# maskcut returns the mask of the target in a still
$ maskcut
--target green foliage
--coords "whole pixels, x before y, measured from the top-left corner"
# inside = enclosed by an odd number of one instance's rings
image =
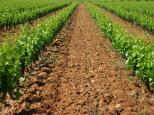
[[[147,83],[151,89],[154,90],[154,46],[151,44],[145,43],[143,39],[136,38],[128,33],[123,28],[118,25],[117,25],[110,21],[110,19],[104,16],[102,10],[96,6],[91,4],[88,4],[87,7],[92,16],[96,21],[99,26],[106,36],[111,39],[113,45],[126,59],[126,63],[128,66],[128,68],[130,68],[139,76],[140,76],[143,81],[145,81],[146,85]]]
[[[154,1],[143,1],[137,2],[139,1],[135,1],[131,2],[118,2],[112,3],[117,6],[118,4],[118,7],[127,11],[132,12],[132,11],[138,13],[151,17],[154,17]]]
[[[152,1],[147,1],[149,2],[144,1],[140,2],[103,2],[99,0],[94,1],[92,2],[99,6],[104,8],[114,13],[124,19],[132,22],[135,23],[145,29],[151,32],[154,32],[154,11],[153,13],[154,9],[154,2]]]
[[[12,26],[23,23],[27,22],[42,16],[43,15],[56,10],[68,5],[69,3],[70,5],[70,0],[61,1],[61,2],[54,0],[36,0],[11,0],[3,1],[4,0],[0,1],[0,28],[6,27],[8,26]]]
[[[73,3],[67,7],[63,10],[59,12],[54,16],[48,18],[36,27],[32,29],[30,29],[27,27],[23,30],[17,40],[14,44],[9,42],[3,43],[0,49],[0,92],[3,93],[3,97],[5,97],[7,92],[8,94],[9,92],[10,96],[13,95],[17,96],[19,95],[18,91],[20,78],[23,79],[24,70],[32,61],[36,61],[38,58],[40,51],[47,45],[52,42],[53,39],[56,34],[62,27],[68,19],[71,14],[76,7],[77,5],[77,3]]]

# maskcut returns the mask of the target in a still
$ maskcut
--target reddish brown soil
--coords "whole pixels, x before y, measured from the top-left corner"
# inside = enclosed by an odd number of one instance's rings
[[[111,44],[110,40],[104,37],[97,28],[95,24],[91,18],[89,13],[85,9],[84,5],[80,5],[68,23],[57,36],[53,44],[47,47],[47,50],[43,52],[39,62],[34,66],[30,73],[31,76],[28,78],[26,87],[22,89],[23,95],[20,100],[16,101],[12,101],[8,100],[5,105],[1,105],[0,112],[4,115],[9,115],[13,114],[20,115],[30,115],[34,114],[49,115],[117,115],[136,115],[143,114],[152,115],[154,112],[154,97],[140,81],[131,76],[131,72],[127,70],[125,66],[124,61],[117,52],[113,50]]]
[[[106,14],[104,15],[108,17],[112,20],[111,21],[118,24],[124,28],[130,33],[137,37],[142,38],[148,42],[153,42],[154,44],[154,35],[149,33],[148,31],[144,30],[140,27],[128,21],[124,20],[123,19],[108,11],[104,9],[103,10],[103,14]]]
[[[9,40],[10,42],[10,40],[13,41],[15,40],[18,34],[22,31],[22,27],[26,26],[26,25],[32,28],[34,27],[44,20],[50,17],[51,16],[55,15],[56,13],[64,9],[62,8],[60,9],[59,9],[56,11],[46,14],[41,17],[36,19],[37,20],[33,20],[24,24],[21,24],[7,28],[4,28],[0,29],[0,44],[4,41],[5,41]]]

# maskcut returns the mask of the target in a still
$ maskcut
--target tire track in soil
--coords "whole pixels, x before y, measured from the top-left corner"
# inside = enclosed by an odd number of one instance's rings
[[[5,115],[12,115],[10,114],[21,115],[25,114],[28,115],[52,115],[101,115],[105,114],[114,115],[136,115],[140,113],[148,113],[152,115],[154,111],[154,98],[148,91],[144,85],[138,80],[132,77],[132,81],[128,80],[128,78],[131,74],[131,72],[127,70],[124,64],[123,60],[117,52],[113,50],[109,39],[105,38],[101,33],[99,29],[97,29],[96,25],[91,18],[89,13],[86,10],[84,5],[80,5],[75,12],[66,25],[58,35],[55,39],[53,44],[47,47],[45,51],[42,52],[42,56],[37,64],[34,64],[27,81],[27,87],[22,89],[23,95],[20,100],[14,101],[8,100],[5,104],[0,106],[0,114]]]
[[[109,17],[112,22],[118,24],[124,28],[130,33],[137,37],[142,38],[146,41],[152,43],[150,42],[154,43],[154,33],[151,33],[151,34],[147,31],[137,25],[132,23],[132,22],[127,21],[119,17],[113,13],[102,8],[103,12],[102,12],[105,16]]]

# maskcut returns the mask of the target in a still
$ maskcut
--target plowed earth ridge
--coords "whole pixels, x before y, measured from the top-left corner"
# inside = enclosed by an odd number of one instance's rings
[[[112,48],[111,43],[109,39],[104,37],[92,19],[90,15],[86,9],[84,5],[80,5],[72,16],[69,21],[61,31],[56,37],[54,43],[47,47],[46,51],[42,52],[41,58],[37,64],[33,65],[33,69],[29,72],[31,76],[27,79],[27,87],[23,88],[22,91],[24,94],[20,100],[13,102],[9,101],[4,105],[0,107],[1,114],[6,115],[16,114],[21,115],[25,114],[30,115],[34,114],[38,115],[104,115],[130,115],[147,114],[152,115],[154,112],[154,98],[143,84],[143,83],[131,76],[132,72],[127,70],[125,66],[124,61],[116,51]]]

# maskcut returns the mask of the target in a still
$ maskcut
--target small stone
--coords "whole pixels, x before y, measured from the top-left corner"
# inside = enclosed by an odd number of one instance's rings
[[[116,104],[115,107],[117,109],[121,108],[121,104]]]
[[[100,67],[99,66],[99,70],[102,70],[104,68]]]
[[[37,71],[39,70],[39,67],[35,67],[34,70]]]
[[[90,81],[93,83],[96,81],[92,80]]]
[[[49,69],[50,68],[53,68],[55,66],[52,64],[48,64]]]
[[[42,67],[44,66],[44,64],[40,64],[37,66]]]
[[[53,74],[52,72],[48,74],[49,77],[54,76],[54,72]]]
[[[120,76],[118,75],[115,76],[118,78],[120,78]]]
[[[150,109],[154,114],[154,107],[151,107]]]
[[[42,72],[38,74],[37,77],[41,78],[45,78],[47,75],[47,73],[46,72]]]
[[[95,76],[93,74],[89,73],[84,77],[89,78],[93,78]]]
[[[127,108],[128,111],[132,111],[132,108],[130,107]]]
[[[40,93],[40,91],[37,91],[36,94],[39,95]]]
[[[51,69],[47,68],[48,67],[43,67],[41,70],[44,72],[49,73],[47,74],[51,73]]]
[[[56,48],[52,48],[51,51],[54,52],[58,52],[58,48],[54,47]]]
[[[37,71],[34,71],[30,74],[34,76],[37,75]]]
[[[133,97],[137,97],[139,95],[137,91],[136,90],[132,90],[134,91],[129,92],[129,95]]]
[[[121,104],[117,104],[116,103],[115,108],[117,111],[117,112],[121,112],[125,109],[123,108],[122,108]]]
[[[154,102],[154,95],[150,98],[151,102]]]

